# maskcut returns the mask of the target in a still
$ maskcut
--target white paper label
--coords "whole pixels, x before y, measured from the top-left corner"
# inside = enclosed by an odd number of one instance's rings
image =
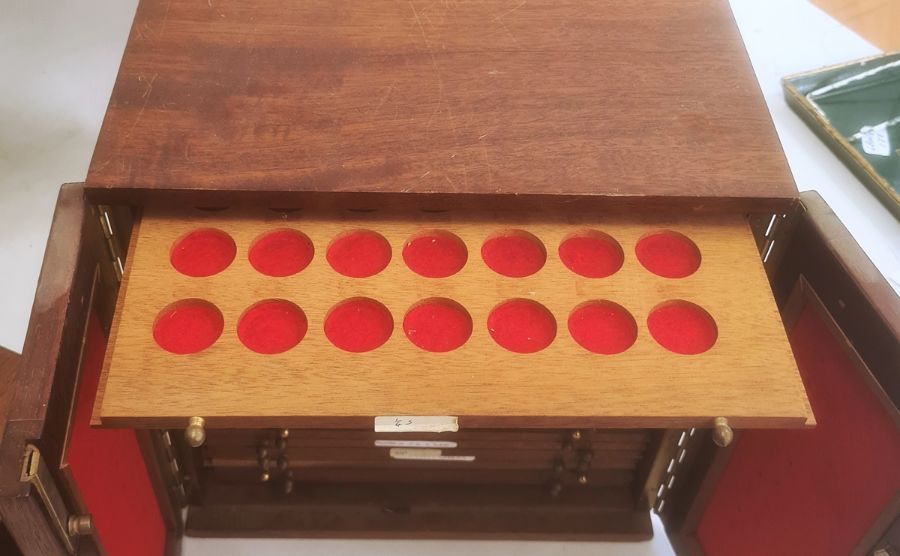
[[[470,462],[475,460],[475,455],[444,455],[440,449],[422,448],[391,448],[389,453],[391,458],[399,460],[414,460],[421,461],[425,460],[432,461],[447,461]]]
[[[375,440],[375,447],[386,447],[391,448],[395,447],[404,448],[457,448],[457,442],[447,441],[436,441],[414,440]]]
[[[374,418],[374,428],[375,432],[433,432],[437,433],[446,432],[456,432],[459,430],[457,417],[447,416],[379,416]]]
[[[888,134],[886,125],[882,124],[877,126],[862,129],[861,142],[863,151],[869,155],[890,156],[890,139]]]

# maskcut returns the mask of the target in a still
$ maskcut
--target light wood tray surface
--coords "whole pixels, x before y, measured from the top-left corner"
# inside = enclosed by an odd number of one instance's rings
[[[278,426],[363,426],[377,415],[459,415],[461,426],[562,426],[639,427],[710,426],[713,417],[726,416],[738,427],[804,426],[813,417],[748,224],[742,216],[586,217],[549,214],[393,213],[389,212],[279,213],[265,209],[210,211],[147,209],[134,232],[94,417],[111,426],[183,426],[191,415],[203,416],[210,427]],[[191,355],[172,355],[155,344],[152,331],[158,313],[172,302],[197,297],[215,304],[224,315],[225,331],[212,347]],[[248,307],[268,297],[293,301],[305,312],[310,329],[295,348],[279,355],[261,355],[247,349],[236,336],[237,320]],[[382,347],[366,353],[348,353],[335,348],[323,333],[323,320],[334,304],[357,295],[379,300],[391,311],[396,325],[392,336]],[[414,346],[402,332],[403,315],[417,300],[443,296],[461,303],[473,317],[474,331],[465,346],[447,353],[428,353]],[[494,343],[485,325],[490,310],[504,300],[519,297],[535,299],[551,310],[559,327],[554,343],[533,355],[512,353]],[[590,299],[607,299],[626,307],[638,323],[638,337],[633,347],[618,355],[594,355],[573,342],[566,325],[570,311]],[[684,299],[707,309],[718,325],[717,343],[700,355],[676,355],[657,344],[647,331],[646,318],[655,305],[670,299]],[[338,233],[355,228],[375,229],[391,243],[394,258],[385,270],[372,278],[354,279],[338,275],[325,260],[327,245]],[[230,233],[237,245],[237,257],[225,271],[207,278],[192,278],[177,273],[168,261],[172,245],[189,231],[208,226]],[[448,230],[467,243],[469,261],[460,273],[445,279],[422,278],[406,268],[401,253],[406,240],[425,228]],[[246,259],[249,246],[261,233],[283,227],[299,229],[312,240],[316,253],[308,268],[292,277],[274,278],[257,273]],[[499,230],[525,229],[541,239],[547,250],[547,263],[537,274],[519,279],[501,277],[484,265],[479,252],[484,239]],[[618,273],[603,279],[581,278],[562,265],[556,247],[570,233],[588,228],[607,232],[621,244],[626,258]],[[643,235],[664,228],[691,237],[703,254],[699,271],[684,279],[664,279],[644,269],[634,255],[635,244]]]

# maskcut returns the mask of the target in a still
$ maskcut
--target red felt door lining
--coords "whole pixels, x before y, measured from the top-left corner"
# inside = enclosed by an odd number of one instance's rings
[[[68,452],[68,464],[83,500],[92,516],[99,539],[109,556],[161,556],[165,553],[166,531],[134,431],[129,429],[99,429],[90,427],[90,420],[99,380],[106,343],[98,318],[93,314],[90,319],[81,368],[81,375]]]
[[[807,304],[790,334],[790,340],[817,422],[816,428],[809,430],[779,431],[748,431],[743,433],[698,528],[698,539],[707,555],[790,555],[805,554],[845,556],[850,553],[900,487],[900,435],[886,410],[863,380],[861,374],[815,309]]]

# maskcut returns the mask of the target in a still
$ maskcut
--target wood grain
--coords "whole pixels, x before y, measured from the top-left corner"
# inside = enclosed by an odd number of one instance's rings
[[[232,1],[144,0],[140,3],[85,185],[92,201],[135,204],[165,197],[199,204],[292,203],[316,193],[351,192],[545,195],[561,201],[585,198],[632,206],[643,200],[696,210],[786,210],[797,193],[726,0],[619,2],[614,0],[358,1],[282,2],[278,0]]]
[[[723,414],[737,426],[802,426],[812,416],[749,227],[741,216],[584,219],[556,214],[402,214],[385,211],[370,213],[278,213],[263,210],[183,211],[147,208],[136,232],[105,365],[100,418],[105,425],[181,427],[192,414],[205,417],[209,427],[321,426],[321,418],[368,428],[374,415],[453,415],[477,418],[479,427],[528,426],[547,418],[541,426],[701,427]],[[159,311],[176,300],[200,297],[217,305],[225,317],[225,331],[213,347],[190,356],[175,356],[160,349],[152,339],[152,326]],[[259,355],[245,348],[236,337],[236,321],[247,307],[265,298],[287,298],[305,311],[310,327],[303,342],[280,355]],[[333,347],[322,332],[326,312],[342,299],[364,295],[381,301],[394,315],[395,329],[387,343],[372,352],[352,354]],[[513,296],[533,298],[549,308],[559,325],[556,340],[545,350],[531,355],[514,354],[493,343],[485,324],[490,309]],[[610,299],[630,310],[639,325],[638,340],[627,352],[609,357],[589,353],[570,339],[566,325],[569,311],[588,299]],[[435,296],[449,297],[461,303],[472,316],[475,331],[466,345],[446,354],[427,353],[410,344],[401,327],[403,315],[418,300]],[[676,355],[657,345],[644,325],[651,308],[668,299],[684,299],[701,305],[716,319],[720,338],[711,350],[699,356]],[[215,276],[198,280],[179,275],[168,263],[169,249],[180,236],[198,227],[216,227],[229,233],[237,243],[238,256],[229,268]],[[254,271],[245,257],[249,245],[261,232],[285,226],[295,227],[310,236],[317,253],[309,267],[293,277],[273,280]],[[329,267],[324,256],[329,241],[341,231],[362,227],[377,230],[392,244],[394,260],[383,272],[369,279],[342,278]],[[422,228],[441,228],[457,234],[468,246],[469,262],[461,272],[445,280],[418,278],[401,261],[403,242]],[[494,231],[519,227],[537,235],[547,247],[548,261],[539,273],[524,279],[501,278],[488,269],[479,257],[480,243]],[[618,240],[626,253],[624,267],[610,278],[594,280],[577,277],[561,264],[555,251],[563,236],[585,228],[601,229]],[[634,258],[634,245],[645,232],[673,228],[694,240],[704,260],[696,274],[681,280],[665,280],[644,270]]]
[[[4,348],[0,347],[0,440],[2,440],[3,432],[5,428],[10,399],[15,388],[16,366],[20,355]]]
[[[869,41],[886,51],[896,50],[900,49],[900,0],[813,0],[813,3]]]
[[[14,389],[10,395],[6,425],[0,445],[0,469],[20,469],[26,443],[40,439],[42,458],[56,466],[62,458],[84,335],[102,244],[97,236],[102,234],[87,219],[88,209],[81,184],[67,184],[61,188],[48,240],[22,353],[18,360]],[[0,498],[8,496],[27,496],[31,486],[20,481],[18,472],[0,474]]]
[[[635,508],[628,489],[622,486],[565,489],[557,499],[547,496],[546,485],[525,486],[496,484],[460,485],[409,485],[357,483],[346,485],[303,484],[303,490],[286,496],[257,484],[237,485],[212,476],[212,493],[202,507],[190,507],[186,531],[192,536],[264,537],[514,539],[521,540],[631,541],[648,540],[652,535],[649,513]]]

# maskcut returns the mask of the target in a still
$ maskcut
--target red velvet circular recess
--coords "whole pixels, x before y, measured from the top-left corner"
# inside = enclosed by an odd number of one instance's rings
[[[546,251],[540,240],[530,233],[520,230],[509,230],[494,235],[486,240],[482,246],[481,251],[482,257],[487,266],[499,274],[509,277],[524,277],[534,274],[542,268],[546,260]]]
[[[294,304],[284,300],[273,299],[258,302],[244,312],[238,323],[237,330],[238,339],[249,349],[260,354],[276,354],[284,352],[296,346],[304,337],[307,331],[307,319],[302,310]]]
[[[490,334],[496,343],[510,351],[518,353],[532,353],[542,350],[551,344],[555,337],[557,326],[553,315],[542,305],[534,301],[523,299],[514,299],[502,303],[492,310],[487,321],[488,329]]]
[[[153,335],[155,340],[160,347],[172,353],[181,355],[199,352],[213,345],[222,333],[224,326],[224,319],[219,309],[209,302],[198,299],[188,299],[176,302],[163,309],[157,317],[153,327]]]
[[[466,263],[468,254],[466,247],[462,240],[450,232],[439,230],[433,230],[417,234],[408,240],[403,251],[403,258],[407,266],[414,272],[422,276],[430,278],[443,278],[451,276],[460,271]]]
[[[218,273],[226,269],[236,256],[236,246],[232,238],[226,233],[220,230],[211,228],[205,228],[192,231],[177,241],[170,252],[170,260],[173,267],[180,273],[193,277],[207,277]]]
[[[403,322],[403,328],[406,335],[413,344],[426,351],[435,352],[447,352],[458,348],[467,342],[472,332],[472,319],[466,310],[459,304],[449,299],[441,298],[432,298],[416,304],[407,313]]]
[[[265,233],[256,239],[251,246],[248,255],[249,262],[259,272],[265,275],[275,277],[286,277],[297,273],[306,268],[313,258],[314,250],[312,242],[305,234],[293,229],[280,229]]]
[[[661,346],[673,352],[688,355],[700,354],[710,349],[716,343],[718,331],[714,320],[704,309],[692,303],[681,300],[675,300],[662,303],[653,309],[647,319],[647,325],[651,335]]]
[[[633,345],[637,337],[637,325],[631,314],[621,306],[610,301],[601,300],[583,303],[570,314],[568,321],[568,328],[572,337],[580,346],[593,353],[609,355],[622,353]]]
[[[368,230],[352,230],[338,235],[328,247],[326,258],[334,270],[345,276],[355,278],[363,278],[372,276],[382,271],[389,263],[391,259],[391,247],[385,238],[376,232]]]
[[[684,278],[696,272],[701,262],[701,254],[695,243],[685,236],[674,231],[661,231],[646,235],[640,239],[635,248],[636,255],[640,263],[649,271],[657,275],[667,278]]]
[[[612,275],[620,269],[624,260],[624,253],[617,241],[607,234],[593,230],[587,230],[572,235],[564,240],[560,245],[558,250],[559,256],[564,265],[576,274],[590,278],[602,278]]]
[[[345,351],[357,353],[374,350],[384,344],[390,337],[393,331],[393,319],[388,309],[378,302],[369,298],[353,298],[342,302],[332,308],[326,317],[324,325],[325,334],[332,344]]]

